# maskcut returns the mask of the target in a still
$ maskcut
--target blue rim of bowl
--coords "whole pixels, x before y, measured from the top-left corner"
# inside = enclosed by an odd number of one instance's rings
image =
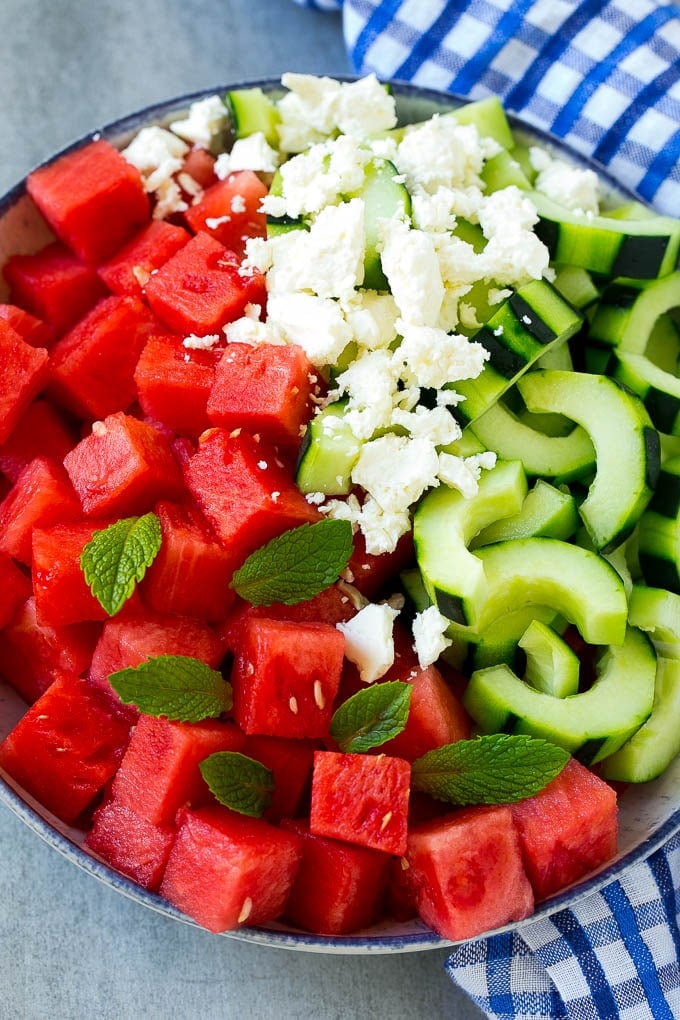
[[[346,954],[404,952],[452,947],[455,943],[442,938],[424,925],[422,931],[381,935],[378,930],[346,937],[320,936],[283,926],[243,928],[223,933],[227,937],[271,947]],[[75,841],[63,833],[26,800],[0,775],[0,800],[45,842],[87,873],[136,902],[193,927],[199,926],[158,895],[148,891],[86,851]],[[34,167],[43,166],[99,137],[115,141],[132,134],[145,125],[167,120],[173,113],[179,113],[194,102],[215,94],[223,95],[229,90],[258,87],[268,90],[282,90],[278,79],[267,78],[215,86],[155,103],[93,130],[73,141]],[[661,826],[635,847],[585,880],[567,888],[539,906],[529,918],[506,926],[496,931],[515,930],[567,907],[615,880],[624,870],[646,858],[680,830],[680,805]],[[508,118],[513,128],[564,156],[572,162],[594,170],[605,187],[622,200],[644,201],[639,195],[619,183],[604,167],[568,146],[559,138],[508,113]],[[468,97],[425,88],[401,81],[392,81],[390,85],[395,95],[452,108],[469,101]],[[26,193],[25,178],[0,197],[0,216],[6,214]],[[334,75],[336,80],[350,82],[357,77]]]

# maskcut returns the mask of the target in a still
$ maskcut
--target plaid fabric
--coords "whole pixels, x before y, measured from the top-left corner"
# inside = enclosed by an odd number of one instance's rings
[[[607,166],[615,177],[663,212],[678,216],[680,212],[680,5],[648,0],[420,0],[296,0],[304,6],[324,10],[342,10],[345,36],[350,57],[358,73],[374,71],[382,78],[408,81],[476,98],[495,93],[524,120],[565,139],[571,147]]]

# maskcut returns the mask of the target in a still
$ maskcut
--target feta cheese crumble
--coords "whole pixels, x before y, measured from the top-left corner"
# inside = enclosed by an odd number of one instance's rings
[[[393,664],[395,651],[394,647],[393,628],[394,621],[398,615],[398,611],[386,603],[379,604],[369,603],[347,622],[336,624],[337,629],[341,631],[345,638],[345,656],[358,667],[361,681],[366,684],[372,683],[384,675]]]

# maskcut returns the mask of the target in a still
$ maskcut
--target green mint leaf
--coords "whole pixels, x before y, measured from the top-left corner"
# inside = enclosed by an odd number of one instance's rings
[[[115,615],[134,591],[136,583],[142,580],[148,567],[152,564],[161,546],[161,528],[159,518],[153,513],[148,513],[143,516],[123,519],[95,533],[82,552],[80,562],[87,584],[106,612],[111,616]]]
[[[213,753],[200,764],[200,771],[212,793],[220,803],[239,813],[253,817],[260,817],[270,804],[274,786],[272,772],[261,763],[238,752],[225,752]]]
[[[525,735],[491,734],[445,745],[428,752],[412,764],[412,783],[415,788],[438,799],[461,805],[510,803],[527,798],[539,792],[558,775],[570,758],[569,752],[542,739]]]
[[[198,659],[179,655],[161,655],[147,659],[136,667],[125,668],[110,675],[108,679],[122,701],[127,704],[135,704],[144,714],[166,717],[172,721],[197,722],[207,718],[216,718],[232,708],[232,688],[220,673]]]
[[[386,742],[399,734],[405,727],[408,718],[412,688],[410,684],[399,681],[376,683],[359,691],[344,702],[334,713],[329,730],[343,753],[363,753]]]
[[[253,552],[233,575],[231,587],[244,599],[254,605],[269,605],[275,602],[291,605],[311,598],[335,582],[347,565],[353,550],[351,523],[341,520],[324,519],[314,524],[305,524],[284,533]]]

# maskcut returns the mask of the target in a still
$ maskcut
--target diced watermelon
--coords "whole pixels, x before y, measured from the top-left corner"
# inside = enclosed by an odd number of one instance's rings
[[[107,612],[93,595],[85,579],[80,563],[80,558],[85,547],[91,540],[95,532],[105,527],[110,522],[97,522],[81,521],[70,524],[61,524],[46,528],[34,528],[32,535],[32,574],[37,618],[41,625],[58,627],[85,621],[102,621],[108,618]]]
[[[64,466],[78,495],[85,515],[100,517],[121,517],[150,511],[159,499],[179,499],[183,493],[182,476],[167,439],[154,427],[122,412],[117,412],[94,424],[91,432],[74,447],[64,459]]]
[[[340,936],[371,926],[378,920],[389,873],[391,858],[387,853],[333,840],[310,833],[307,824],[301,821],[284,822],[285,830],[296,832],[302,836],[302,859],[286,906],[285,917],[293,924],[318,934]]]
[[[0,553],[0,630],[8,625],[19,608],[32,594],[31,581],[25,572],[20,569],[11,557],[5,553]]]
[[[240,427],[253,434],[258,434],[293,458],[300,447],[302,431],[311,414],[311,396],[318,390],[311,380],[317,378],[304,351],[297,345],[267,345],[253,346],[241,343],[229,343],[216,368],[214,384],[208,401],[207,410],[211,422],[229,431]]]
[[[32,347],[6,322],[0,319],[0,443],[5,443],[23,414],[45,384],[48,377],[48,353],[45,349]]]
[[[409,716],[402,732],[378,748],[380,752],[404,758],[411,762],[432,749],[469,737],[471,732],[471,720],[461,703],[448,686],[436,666],[430,666],[416,672],[415,676],[406,676],[401,679],[411,685]]]
[[[181,337],[167,334],[155,336],[149,339],[138,360],[134,378],[137,388],[139,402],[146,415],[160,422],[176,433],[196,438],[211,425],[207,412],[207,403],[214,380],[215,370],[224,348],[216,346],[210,349],[191,349],[185,346]]]
[[[83,517],[80,505],[66,472],[60,464],[42,457],[37,457],[24,468],[10,492],[0,505],[0,552],[4,552],[30,567],[32,557],[31,542],[32,530],[36,527],[43,527],[56,523],[79,520]]]
[[[154,508],[161,525],[162,540],[160,549],[144,579],[141,591],[143,600],[157,612],[189,616],[209,621],[223,619],[228,613],[236,597],[229,585],[231,577],[231,559],[217,541],[200,512],[192,506],[161,502]]]
[[[100,301],[64,336],[51,349],[50,382],[49,392],[57,401],[82,418],[95,420],[128,409],[137,396],[134,378],[134,371],[141,352],[149,337],[160,328],[154,317],[138,298],[123,296],[111,296]]]
[[[61,673],[28,711],[0,745],[0,766],[37,801],[63,821],[74,823],[90,805],[116,771],[129,737],[129,723],[116,713],[112,703],[88,682],[68,673]]]
[[[513,818],[519,833],[526,868],[537,900],[542,900],[611,860],[616,855],[618,830],[616,793],[609,785],[572,758],[559,775],[536,795],[510,806]]]
[[[53,329],[39,318],[20,307],[9,303],[0,303],[0,319],[10,326],[30,345],[39,348],[49,348],[55,338]]]
[[[159,888],[170,851],[175,839],[175,829],[171,826],[154,825],[131,809],[109,800],[95,811],[92,827],[85,837],[84,845],[114,868],[129,877],[139,885],[154,892]]]
[[[327,735],[340,679],[344,654],[344,637],[334,626],[320,623],[301,623],[253,617],[246,624],[233,666],[231,677],[234,699],[234,717],[245,733],[296,738],[315,738]]]
[[[534,911],[534,899],[531,885],[524,869],[519,838],[509,807],[503,805],[464,808],[410,830],[405,858],[408,865],[404,875],[414,895],[420,915],[426,923],[443,937],[455,941],[473,938],[510,922],[523,919]]]
[[[378,555],[366,553],[364,536],[358,530],[354,537],[354,550],[348,565],[352,578],[352,584],[367,598],[375,601],[386,584],[394,583],[394,578],[407,566],[414,561],[414,551],[412,533],[408,532],[400,538],[394,551]],[[387,594],[393,594],[391,589]]]
[[[184,214],[185,220],[194,232],[207,231],[228,249],[242,256],[244,252],[246,240],[250,237],[266,237],[266,214],[260,210],[261,201],[267,194],[268,189],[253,171],[244,170],[231,173],[224,179],[218,181],[208,188],[198,202],[191,204]]]
[[[201,435],[198,449],[184,469],[187,485],[227,551],[233,556],[234,567],[240,565],[251,552],[271,539],[294,527],[319,520],[320,513],[307,502],[295,485],[289,472],[279,465],[275,450],[244,432],[234,435],[216,427]]]
[[[244,754],[262,763],[273,773],[274,789],[270,806],[265,810],[265,817],[272,822],[284,818],[298,817],[306,809],[310,791],[314,751],[318,749],[318,743],[310,740],[285,738],[261,735],[252,735],[247,737],[243,750]]]
[[[41,456],[60,463],[77,440],[74,427],[56,407],[47,400],[41,397],[31,403],[17,423],[11,435],[0,447],[0,470],[11,482],[16,482],[23,469],[35,458]]]
[[[206,189],[217,182],[217,178],[214,171],[215,157],[205,148],[196,145],[191,148],[184,158],[182,169],[178,175],[181,184],[186,174],[201,188]]]
[[[346,754],[330,751],[316,751],[314,761],[310,823],[310,832],[402,856],[406,850],[410,777],[410,765],[405,760],[385,755]]]
[[[99,139],[59,157],[50,164],[39,168],[27,176],[27,190],[57,236],[85,261],[97,263],[109,258],[150,217],[150,206],[139,171],[127,162],[118,150],[106,140]]]
[[[201,232],[196,235],[162,266],[150,279],[145,288],[146,297],[156,316],[172,330],[183,335],[196,335],[201,336],[219,334],[225,324],[240,317],[248,304],[265,305],[266,294],[263,276],[258,272],[241,274],[239,258],[208,234]]]
[[[245,924],[262,924],[281,916],[301,858],[301,837],[259,819],[249,818],[219,806],[181,812],[177,837],[168,861],[160,893],[179,909],[212,932],[223,932]]]
[[[107,289],[93,267],[86,264],[61,243],[53,242],[34,254],[10,256],[3,270],[9,286],[12,301],[48,324],[56,336],[61,334],[76,323],[95,303],[107,294]]]
[[[189,240],[191,235],[182,227],[163,220],[154,220],[148,224],[125,245],[109,260],[98,267],[98,274],[111,292],[120,295],[125,295],[141,298],[145,286],[153,272],[159,268]]]
[[[189,724],[141,715],[134,729],[127,749],[112,784],[111,797],[116,805],[127,807],[154,825],[171,825],[180,807],[201,807],[213,799],[199,769],[199,763],[214,753],[225,751],[240,751],[246,738],[234,723],[212,720]]]
[[[94,649],[99,637],[100,625],[93,622],[56,627],[38,623],[34,597],[30,597],[16,612],[12,620],[0,634],[0,672],[28,704],[35,702],[48,688],[59,673],[63,671],[79,676],[84,674],[89,667]]]

